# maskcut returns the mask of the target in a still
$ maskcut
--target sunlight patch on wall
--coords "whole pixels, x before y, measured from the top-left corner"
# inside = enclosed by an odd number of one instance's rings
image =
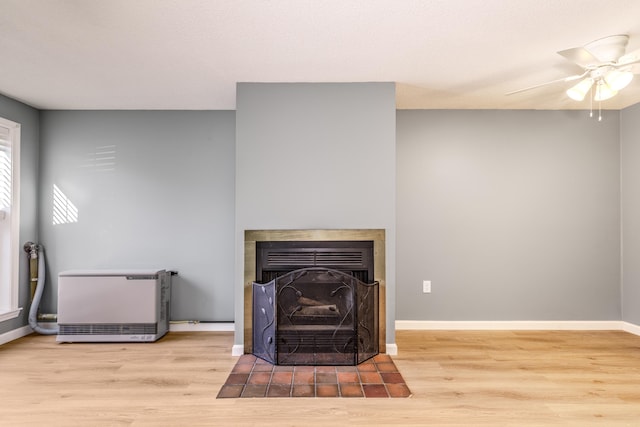
[[[53,188],[53,225],[55,225],[78,222],[78,209],[58,187],[54,183]]]
[[[113,172],[116,167],[116,145],[95,146],[95,151],[85,154],[81,167],[87,170],[98,172]]]

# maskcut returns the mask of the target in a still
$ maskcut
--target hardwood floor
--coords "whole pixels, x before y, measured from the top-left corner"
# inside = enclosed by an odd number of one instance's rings
[[[370,426],[377,425],[432,426],[640,426],[640,337],[619,331],[576,332],[551,331],[396,331],[399,354],[393,358],[414,396],[405,399],[323,398],[215,399],[237,359],[231,356],[232,334],[224,332],[171,333],[158,342],[146,344],[57,344],[54,337],[33,335],[0,346],[0,426],[306,426]]]

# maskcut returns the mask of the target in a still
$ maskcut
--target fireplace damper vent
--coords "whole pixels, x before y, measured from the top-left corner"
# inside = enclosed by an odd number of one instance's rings
[[[267,252],[267,257],[266,261],[267,265],[272,267],[309,266],[346,266],[359,265],[363,264],[363,253],[359,251],[348,251],[330,252],[308,251],[292,252],[272,250]]]
[[[266,283],[281,275],[300,268],[317,267],[324,267],[339,270],[351,274],[363,282],[368,283],[374,279],[373,264],[373,241],[367,241],[270,241],[270,242],[256,242],[256,282]]]

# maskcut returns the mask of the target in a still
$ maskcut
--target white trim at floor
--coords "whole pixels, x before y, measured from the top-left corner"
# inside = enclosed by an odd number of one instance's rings
[[[420,321],[398,320],[395,322],[396,330],[619,330],[640,336],[640,326],[625,321]],[[215,331],[234,332],[234,322],[228,322],[188,322],[182,323],[173,321],[170,326],[170,332],[187,332],[191,331],[198,332]],[[28,325],[0,335],[0,345],[33,333],[32,329]],[[398,355],[398,346],[394,343],[386,343],[388,355]],[[238,356],[244,354],[244,346],[235,344],[232,349],[232,356]]]
[[[7,343],[33,333],[33,329],[28,325],[23,327],[9,331],[0,335],[0,345]]]
[[[622,324],[622,330],[629,333],[640,336],[640,326],[631,323],[625,322],[621,322]]]
[[[398,348],[397,344],[393,343],[386,343],[386,353],[384,353],[391,356],[395,356],[398,355]]]
[[[232,348],[232,356],[242,356],[244,353],[244,345],[240,344],[234,344]]]
[[[221,331],[226,332],[233,332],[235,331],[233,322],[195,322],[187,321],[183,322],[177,321],[171,321],[169,332],[217,332]]]
[[[640,326],[635,325],[624,321],[422,321],[398,320],[395,322],[396,330],[619,330],[628,332],[640,336]]]
[[[198,332],[217,331],[234,332],[234,323],[230,322],[179,322],[173,323],[170,324],[170,332],[188,332],[193,331]],[[26,326],[12,330],[0,335],[0,345],[7,343],[33,333],[32,327]],[[44,328],[54,328],[57,323],[44,322],[39,325]]]

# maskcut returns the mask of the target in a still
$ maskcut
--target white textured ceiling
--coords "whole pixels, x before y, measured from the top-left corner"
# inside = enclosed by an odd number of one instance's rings
[[[555,52],[610,35],[627,33],[631,38],[626,52],[640,49],[640,0],[143,0],[0,0],[0,93],[41,109],[235,109],[236,82],[397,82],[397,107],[401,109],[589,109],[589,100],[579,103],[568,99],[563,92],[572,83],[556,84],[510,96],[504,93],[577,73],[581,70]],[[618,109],[640,102],[640,75],[615,98],[602,103],[604,109]]]

